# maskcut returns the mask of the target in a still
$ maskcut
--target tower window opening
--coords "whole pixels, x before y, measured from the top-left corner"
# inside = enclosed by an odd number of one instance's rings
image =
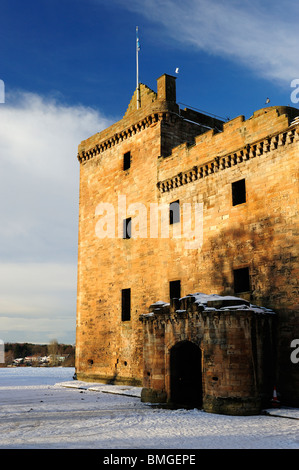
[[[181,296],[181,281],[179,280],[175,280],[177,281],[170,281],[169,285],[170,293],[170,300],[174,298],[178,298],[178,300]]]
[[[235,206],[246,202],[246,194],[245,179],[242,179],[232,183],[232,205]]]
[[[123,220],[123,239],[130,239],[131,237],[132,232],[131,227],[132,223],[131,218],[128,218]]]
[[[233,273],[234,275],[234,292],[237,293],[247,292],[250,291],[250,283],[249,268],[247,267],[243,267],[245,268],[235,269]]]
[[[123,170],[125,171],[129,169],[131,165],[131,152],[129,151],[130,152],[126,152],[123,156]]]
[[[173,201],[169,206],[169,221],[170,225],[181,222],[180,221],[180,202],[178,199],[177,201]]]
[[[130,321],[131,317],[131,289],[129,288],[127,289],[122,289],[122,321]]]

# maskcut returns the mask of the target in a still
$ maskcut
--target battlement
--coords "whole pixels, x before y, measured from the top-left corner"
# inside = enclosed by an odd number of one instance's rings
[[[240,116],[224,124],[222,133],[217,133],[212,129],[195,138],[195,144],[191,147],[183,143],[173,149],[168,158],[159,160],[159,180],[157,184],[159,191],[165,192],[180,186],[208,176],[225,169],[230,168],[238,164],[299,140],[299,121],[293,120],[295,115],[299,115],[299,109],[287,107],[273,107],[257,111],[252,117],[245,121],[244,116]]]
[[[158,122],[169,122],[174,123],[180,121],[189,124],[189,128],[193,127],[192,136],[200,134],[211,128],[222,129],[223,121],[214,117],[186,108],[182,110],[176,102],[176,91],[175,82],[176,78],[164,73],[157,81],[157,93],[152,90],[144,84],[140,84],[140,108],[137,110],[137,89],[134,93],[123,118],[113,125],[81,142],[78,148],[78,161],[82,163],[112,147]]]
[[[153,104],[157,99],[157,93],[156,93],[148,87],[145,85],[141,83],[139,87],[140,91],[140,109],[141,107],[143,112],[147,109],[151,110],[153,106]],[[136,89],[129,104],[126,112],[124,116],[124,118],[128,116],[129,116],[137,111],[137,89]]]

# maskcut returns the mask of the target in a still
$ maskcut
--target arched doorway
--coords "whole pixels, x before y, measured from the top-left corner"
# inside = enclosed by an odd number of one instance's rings
[[[170,349],[170,388],[171,386],[170,399],[171,403],[181,406],[194,407],[200,408],[202,405],[202,380],[201,357],[201,351],[199,347],[193,343],[188,341],[184,341],[178,343]]]

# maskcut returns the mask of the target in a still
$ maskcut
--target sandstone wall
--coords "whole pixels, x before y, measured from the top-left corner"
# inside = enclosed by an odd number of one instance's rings
[[[298,124],[289,126],[298,110],[285,107],[273,107],[258,111],[247,121],[242,116],[224,124],[222,129],[222,123],[188,110],[181,112],[173,99],[166,101],[163,89],[167,84],[163,75],[158,81],[158,94],[141,85],[141,109],[136,110],[136,92],[122,120],[105,130],[83,141],[79,146],[80,184],[76,369],[79,378],[117,382],[142,383],[143,371],[143,349],[142,330],[139,318],[155,300],[169,298],[169,281],[181,280],[181,296],[196,291],[223,294],[234,293],[234,270],[244,267],[248,268],[250,277],[250,291],[241,294],[255,303],[273,308],[278,314],[277,354],[278,358],[277,380],[283,395],[286,399],[299,400],[298,366],[290,362],[290,341],[299,337],[298,324]],[[150,210],[153,203],[168,204],[177,200],[181,203],[202,204],[203,214],[202,246],[195,249],[186,248],[185,240],[173,237],[181,224],[170,226],[170,238],[150,238],[151,216]],[[100,203],[110,203],[115,210],[115,238],[99,239],[96,231],[102,216],[97,208]],[[125,196],[126,209],[124,217],[132,217],[133,226],[143,237],[125,240],[121,238],[123,212],[119,206],[119,196]],[[246,203],[232,206],[232,183],[244,178],[246,186]],[[131,288],[131,321],[121,321],[121,290]],[[126,152],[131,152],[131,166],[127,171],[123,170],[123,157]],[[146,211],[146,217],[141,223],[140,208],[129,205],[142,202]],[[172,83],[167,96],[175,91]]]
[[[197,392],[202,394],[202,406],[205,411],[218,413],[242,415],[259,413],[263,406],[270,407],[273,390],[275,361],[273,343],[273,330],[275,314],[264,309],[252,308],[249,303],[230,297],[224,297],[207,303],[225,305],[221,308],[210,308],[194,301],[197,297],[192,295],[180,301],[179,309],[172,303],[170,308],[167,304],[155,304],[150,307],[151,312],[140,317],[143,326],[144,338],[144,372],[142,400],[146,402],[172,403],[171,356],[172,348],[183,342],[191,342],[201,349],[201,362],[193,363],[188,383],[198,375],[202,383]],[[244,303],[249,305],[238,305]]]

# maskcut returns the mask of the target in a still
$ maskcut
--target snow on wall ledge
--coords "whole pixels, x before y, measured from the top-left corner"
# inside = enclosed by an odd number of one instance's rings
[[[145,314],[140,315],[140,320],[150,317],[156,314],[173,312],[182,313],[187,311],[191,306],[193,310],[203,311],[230,310],[251,310],[252,312],[264,314],[275,314],[273,310],[263,307],[254,305],[242,298],[233,296],[222,296],[215,294],[193,293],[179,299],[172,299],[172,306],[170,303],[162,301],[158,301],[150,305],[150,312]]]

